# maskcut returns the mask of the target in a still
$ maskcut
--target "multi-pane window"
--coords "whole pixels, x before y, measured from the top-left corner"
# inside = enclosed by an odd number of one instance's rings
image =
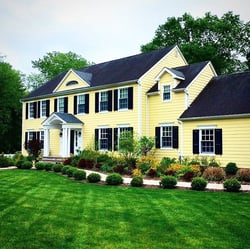
[[[200,139],[201,153],[214,153],[215,143],[215,138],[214,129],[204,129],[200,130]]]
[[[47,111],[47,101],[45,100],[43,101],[41,101],[40,108],[41,117],[46,117]]]
[[[103,128],[99,130],[99,149],[102,150],[108,150],[108,130],[107,128]]]
[[[44,145],[44,131],[40,131],[39,137],[40,135],[39,139],[42,144],[42,148]]]
[[[123,89],[119,89],[119,109],[128,109],[128,88],[121,88]]]
[[[163,101],[169,101],[171,98],[171,89],[170,85],[164,85],[163,88]]]
[[[85,101],[85,95],[80,95],[78,96],[77,111],[79,113],[85,113],[85,103],[86,99]]]
[[[64,102],[64,98],[59,98],[58,101],[58,112],[64,112],[64,107],[65,103]]]
[[[161,128],[161,147],[164,148],[171,148],[172,146],[172,126],[164,126],[162,127]]]
[[[108,111],[108,91],[103,91],[105,92],[100,92],[100,99],[99,97],[100,103],[100,111]]]
[[[28,115],[29,118],[34,118],[35,116],[35,106],[34,102],[30,102],[32,103],[29,103],[28,108],[29,117]]]

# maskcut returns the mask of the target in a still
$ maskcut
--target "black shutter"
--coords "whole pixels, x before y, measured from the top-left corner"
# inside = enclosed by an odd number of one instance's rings
[[[99,92],[96,92],[95,95],[95,112],[98,113],[99,111]]]
[[[108,150],[111,151],[112,151],[112,128],[108,128]]]
[[[155,127],[155,146],[156,148],[160,148],[160,138],[161,140],[160,133],[160,129],[162,128],[158,127]]]
[[[131,132],[133,135],[133,127],[128,127],[127,130]]]
[[[28,145],[28,132],[25,132],[25,138],[24,147],[27,151]]]
[[[89,94],[86,94],[85,97],[85,113],[89,113]]]
[[[32,105],[33,103],[34,113],[34,118],[37,118],[37,102],[33,102]]]
[[[173,148],[178,148],[179,146],[179,138],[178,140],[179,136],[178,132],[179,134],[178,129],[180,127],[176,126],[173,126]]]
[[[58,103],[57,99],[54,99],[54,112],[57,112],[57,101]]]
[[[128,90],[128,109],[133,109],[133,87],[129,87]]]
[[[118,109],[118,91],[116,88],[114,91],[114,110],[117,111]]]
[[[40,116],[40,111],[41,101],[38,101],[37,104],[37,118],[40,118],[41,114]]]
[[[64,113],[68,113],[68,97],[64,97]]]
[[[193,154],[199,154],[199,130],[193,130]]]
[[[222,154],[222,150],[223,152],[222,147],[222,129],[215,129],[215,154],[223,155]]]
[[[114,150],[117,151],[118,149],[118,128],[114,128]]]
[[[77,114],[78,113],[77,108],[77,96],[74,96],[74,114]]]
[[[46,117],[49,117],[50,113],[50,100],[46,100]]]
[[[95,129],[95,150],[99,150],[99,129]]]
[[[28,119],[28,115],[29,109],[29,107],[28,109],[29,105],[30,104],[26,103],[26,119]]]
[[[108,111],[112,111],[112,90],[109,90],[108,93]]]
[[[40,140],[40,132],[38,132],[40,131],[36,132],[35,140],[41,141]]]

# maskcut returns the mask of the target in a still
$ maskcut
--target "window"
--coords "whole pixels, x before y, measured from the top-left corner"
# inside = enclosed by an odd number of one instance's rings
[[[30,119],[35,118],[35,102],[32,102],[28,104],[28,118]]]
[[[47,115],[47,102],[44,100],[45,101],[41,101],[40,108],[41,117],[46,117]]]
[[[78,98],[78,103],[77,110],[78,108],[77,112],[80,113],[85,113],[85,95],[79,95]]]
[[[68,111],[68,98],[66,97],[61,97],[54,100],[54,111],[57,112],[67,113]]]
[[[58,101],[58,112],[64,112],[64,98],[59,98]]]
[[[155,144],[156,144],[156,148],[160,148],[162,149],[167,148],[171,149],[178,148],[178,126],[164,125],[165,126],[156,127],[155,130],[155,135],[156,139]]]
[[[128,88],[123,88],[119,90],[119,109],[128,109]]]
[[[119,140],[120,136],[123,132],[127,132],[128,131],[132,133],[133,135],[133,127],[120,127],[118,128],[114,128],[114,150],[118,150],[119,146]],[[127,134],[129,134],[128,132]]]
[[[99,129],[95,129],[95,139],[96,149],[99,150],[112,150],[112,128],[101,128]]]
[[[164,85],[163,88],[163,101],[167,101],[171,100],[171,89],[170,85]]]
[[[42,148],[44,148],[44,131],[40,131],[39,138],[39,139],[42,144]]]
[[[100,96],[99,101],[100,99],[99,108],[100,112],[104,111],[108,111],[108,91],[104,91],[106,92],[100,92]]]
[[[78,95],[74,96],[74,114],[80,114],[89,113],[89,94],[81,94],[83,95]]]
[[[193,154],[212,154],[210,155],[218,154],[222,154],[222,129],[221,129],[203,128],[205,129],[193,130]]]

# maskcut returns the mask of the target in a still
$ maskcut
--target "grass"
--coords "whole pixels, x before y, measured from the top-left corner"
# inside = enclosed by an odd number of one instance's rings
[[[60,248],[84,249],[91,248],[117,248],[122,249],[135,248],[145,249],[164,248],[179,249],[191,248],[208,249],[219,248],[244,249],[250,248],[250,213],[249,209],[250,195],[245,193],[209,192],[199,192],[188,190],[170,190],[124,187],[116,187],[78,182],[54,173],[34,170],[5,170],[0,172],[0,249]]]

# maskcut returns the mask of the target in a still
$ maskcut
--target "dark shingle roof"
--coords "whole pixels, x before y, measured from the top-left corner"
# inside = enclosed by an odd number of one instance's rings
[[[243,72],[245,73],[240,73],[215,77],[211,80],[201,93],[198,96],[187,110],[181,115],[180,119],[199,118],[214,117],[224,115],[233,115],[250,114],[250,72]]]
[[[75,124],[79,123],[82,124],[82,121],[81,121],[73,115],[68,113],[67,113],[56,112],[52,114],[53,116],[53,114],[57,116],[65,122],[68,123],[77,123]]]
[[[82,69],[74,70],[79,76],[84,75],[84,77],[87,77],[87,81],[90,83],[90,87],[102,86],[110,84],[118,83],[137,80],[145,73],[162,58],[176,46],[172,46],[170,47],[161,49],[146,53],[143,53],[123,58],[102,63],[93,65]],[[68,72],[64,72],[46,83],[41,87],[32,92],[24,98],[32,98],[37,97],[43,95],[51,94],[66,74]]]
[[[184,76],[184,80],[180,80],[182,81],[174,88],[176,90],[181,89],[185,89],[194,79],[209,62],[205,61],[207,62],[193,63],[195,64],[186,65],[170,69],[169,70],[173,72],[177,75],[177,71],[178,72],[178,76]],[[150,93],[157,92],[158,90],[158,83],[157,83],[147,92]]]

